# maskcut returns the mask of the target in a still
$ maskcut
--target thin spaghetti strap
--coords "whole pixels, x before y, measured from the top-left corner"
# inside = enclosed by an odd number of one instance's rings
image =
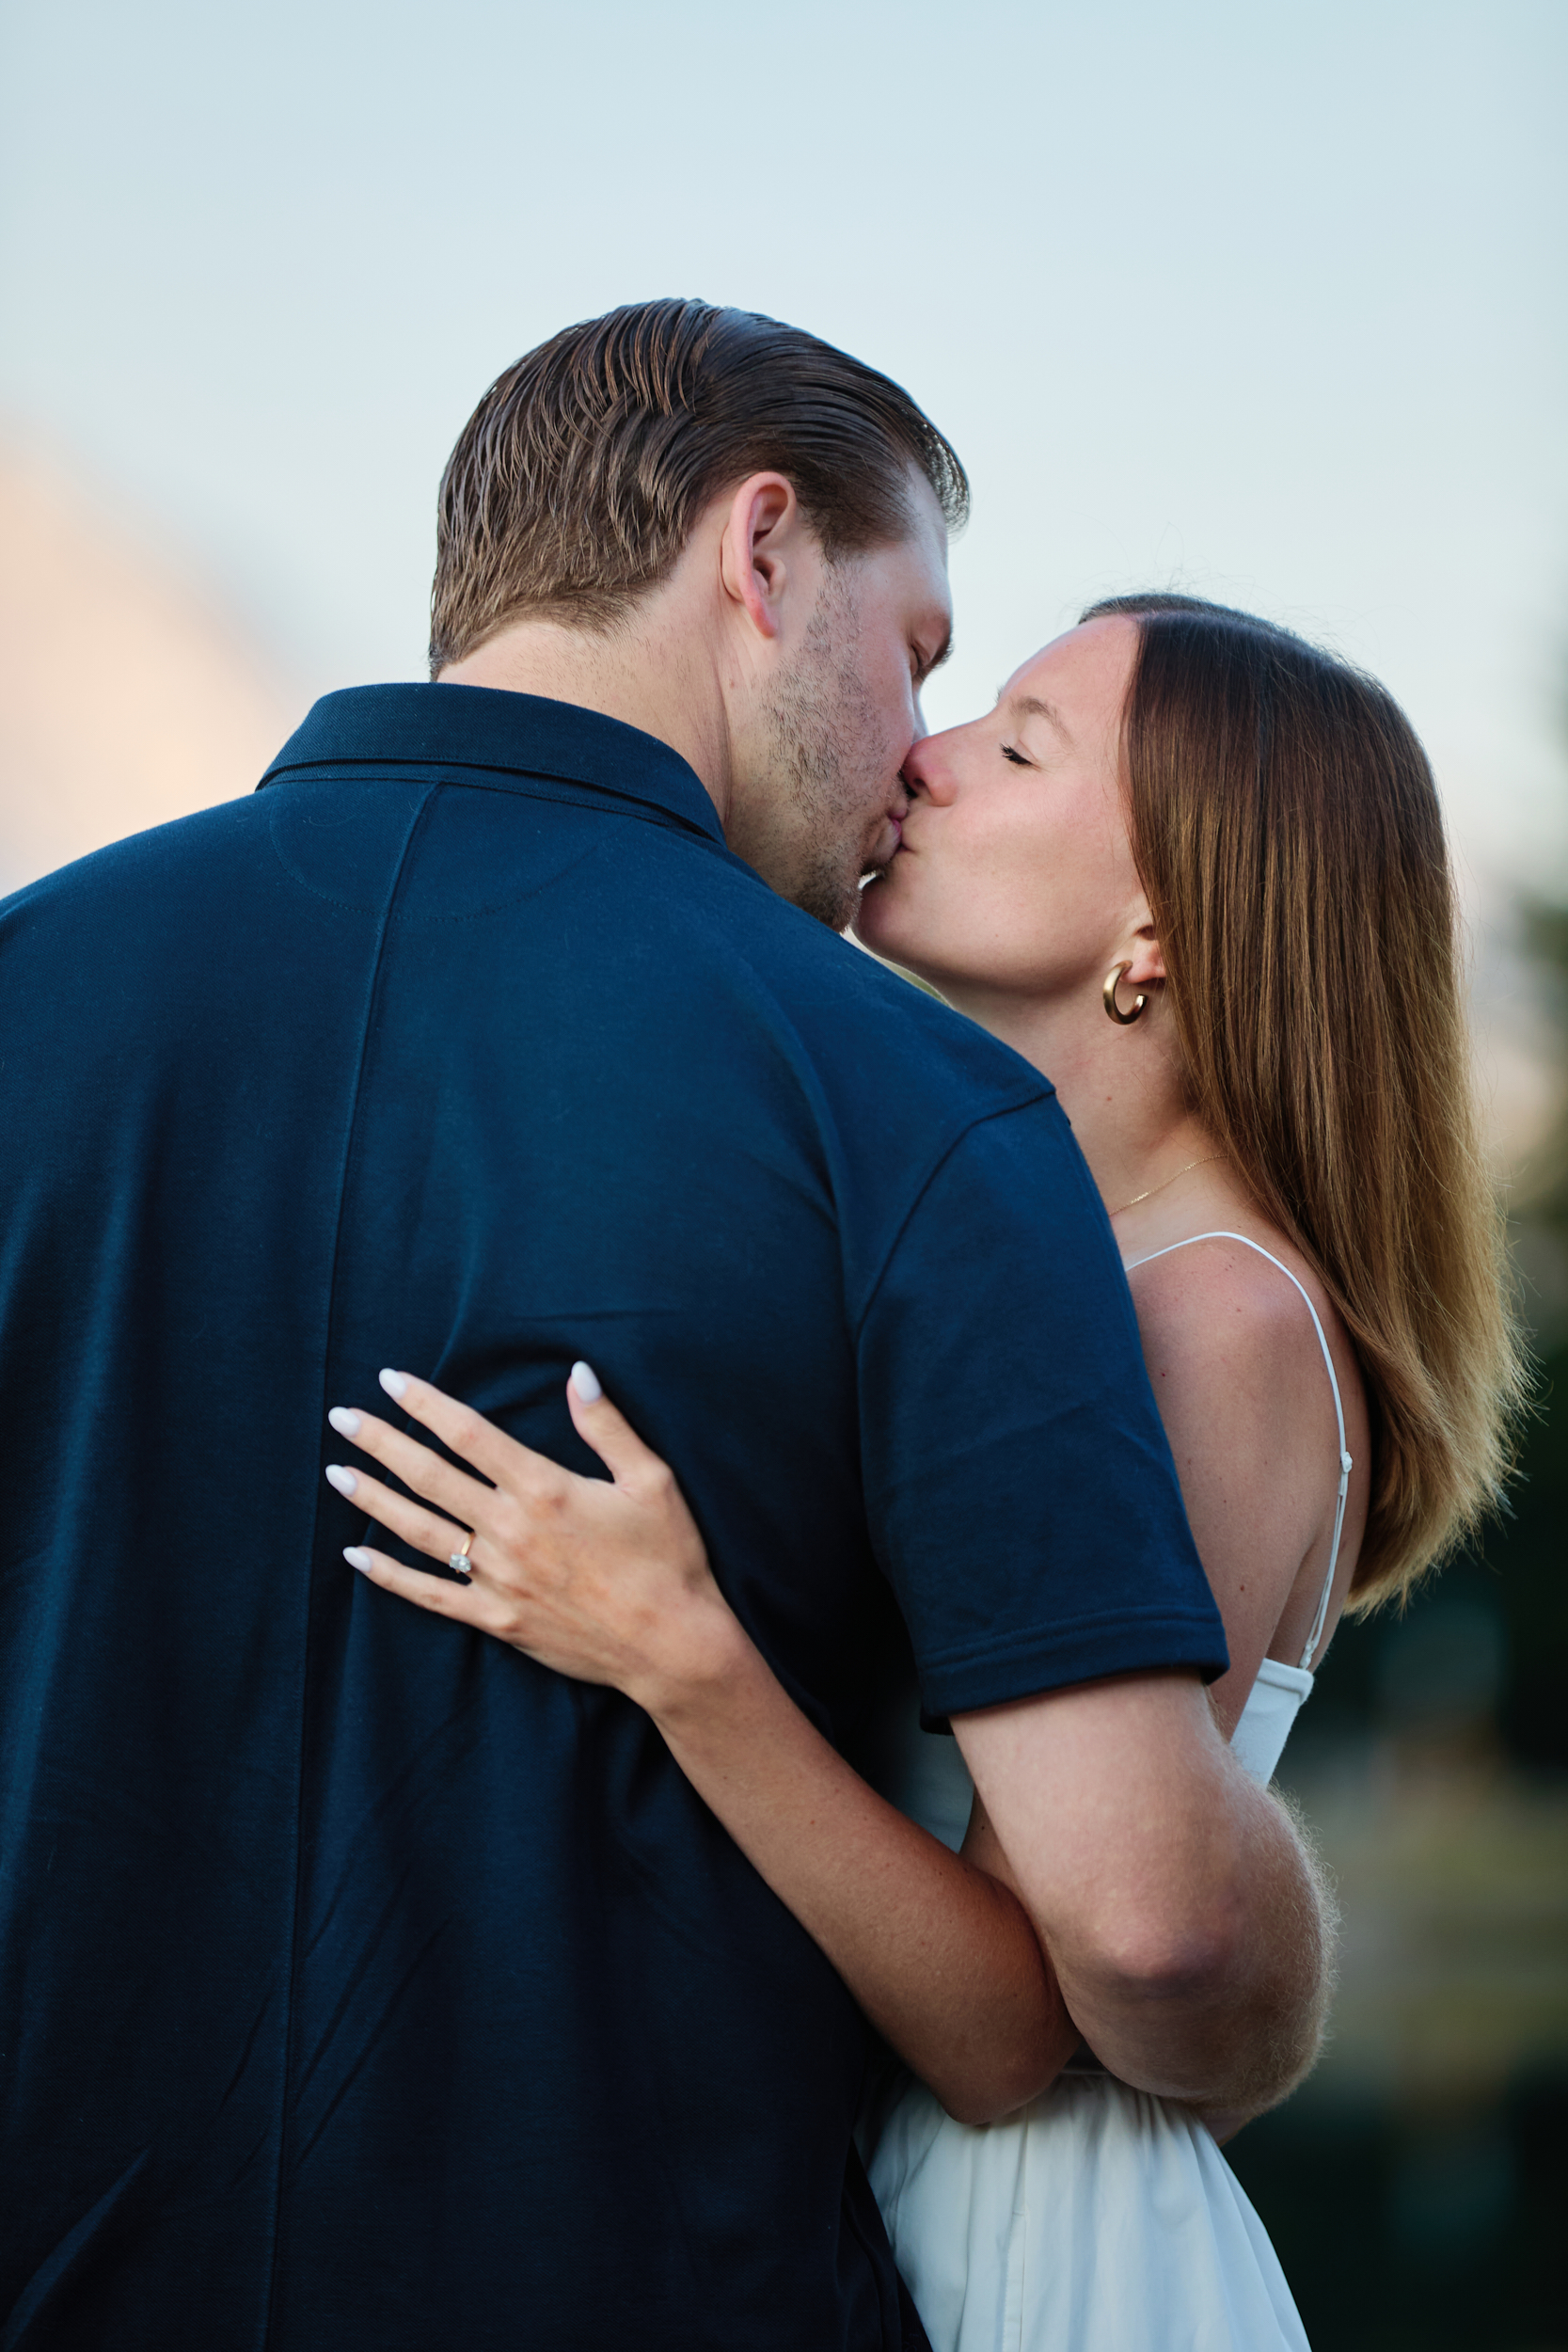
[[[1193,1244],[1212,1239],[1225,1239],[1240,1243],[1266,1259],[1297,1289],[1310,1314],[1330,1382],[1337,1421],[1338,1446],[1338,1475],[1336,1515],[1327,1572],[1312,1630],[1299,1663],[1303,1671],[1307,1671],[1321,1641],[1336,1575],[1346,1507],[1349,1476],[1354,1464],[1346,1449],[1346,1434],[1340,1391],[1332,1357],[1322,1322],[1308,1293],[1290,1268],[1256,1241],[1234,1232],[1212,1232],[1192,1235],[1125,1265],[1128,1273]]]

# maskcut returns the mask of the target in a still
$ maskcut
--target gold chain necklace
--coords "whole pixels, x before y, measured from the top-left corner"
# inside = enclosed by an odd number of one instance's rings
[[[1204,1156],[1187,1164],[1160,1184],[1139,1194],[1108,1214],[1113,1217],[1140,1203],[1166,1187],[1180,1176],[1198,1167],[1217,1161],[1225,1155],[1216,1153]]]

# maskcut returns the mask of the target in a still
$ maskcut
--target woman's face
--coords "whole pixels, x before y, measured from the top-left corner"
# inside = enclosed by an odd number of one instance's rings
[[[1044,1000],[1100,986],[1113,962],[1132,953],[1135,934],[1150,921],[1128,837],[1119,770],[1121,720],[1137,639],[1132,621],[1108,616],[1071,630],[1023,665],[1006,685],[994,710],[983,718],[916,743],[904,766],[913,803],[903,821],[903,842],[882,875],[862,892],[855,928],[865,946],[916,972],[962,1003],[999,993]]]

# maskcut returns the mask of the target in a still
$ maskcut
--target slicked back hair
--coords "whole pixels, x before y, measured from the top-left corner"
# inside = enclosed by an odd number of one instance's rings
[[[1500,1217],[1481,1149],[1465,1011],[1455,898],[1438,796],[1425,753],[1403,712],[1378,682],[1285,629],[1230,609],[1158,592],[1102,600],[1080,618],[1130,617],[1140,636],[1122,725],[1132,844],[1169,974],[1167,991],[1192,1105],[1267,1216],[1310,1261],[1348,1327],[1369,1389],[1374,1446],[1370,1512],[1350,1598],[1355,1612],[1399,1597],[1497,1502],[1522,1388],[1520,1347],[1509,1308]]]
[[[430,655],[432,675],[467,656],[513,621],[531,614],[593,629],[610,627],[673,569],[703,508],[755,471],[777,470],[787,478],[830,559],[896,541],[909,531],[911,471],[925,477],[953,530],[968,516],[968,481],[953,448],[902,389],[888,378],[803,331],[749,312],[679,299],[628,306],[562,332],[517,361],[487,390],[454,447],[440,486]]]

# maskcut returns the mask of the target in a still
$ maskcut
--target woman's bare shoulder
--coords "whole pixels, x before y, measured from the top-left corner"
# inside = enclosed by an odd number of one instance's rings
[[[1283,1237],[1259,1224],[1256,1234],[1220,1233],[1192,1240],[1130,1267],[1129,1278],[1147,1356],[1177,1358],[1187,1375],[1248,1375],[1266,1380],[1294,1374],[1323,1381],[1322,1355],[1312,1319],[1294,1282],[1286,1279],[1282,1266],[1300,1282],[1334,1344],[1332,1306],[1312,1270]]]
[[[1181,1482],[1194,1533],[1227,1624],[1234,1670],[1212,1693],[1233,1721],[1264,1653],[1298,1658],[1318,1608],[1335,1521],[1338,1438],[1334,1401],[1316,1329],[1297,1280],[1319,1315],[1333,1359],[1355,1471],[1337,1586],[1341,1597],[1354,1565],[1365,1506],[1366,1410],[1354,1353],[1321,1281],[1297,1250],[1260,1219],[1225,1219],[1238,1231],[1173,1248],[1156,1236],[1153,1247],[1168,1251],[1128,1268],[1148,1370]]]

